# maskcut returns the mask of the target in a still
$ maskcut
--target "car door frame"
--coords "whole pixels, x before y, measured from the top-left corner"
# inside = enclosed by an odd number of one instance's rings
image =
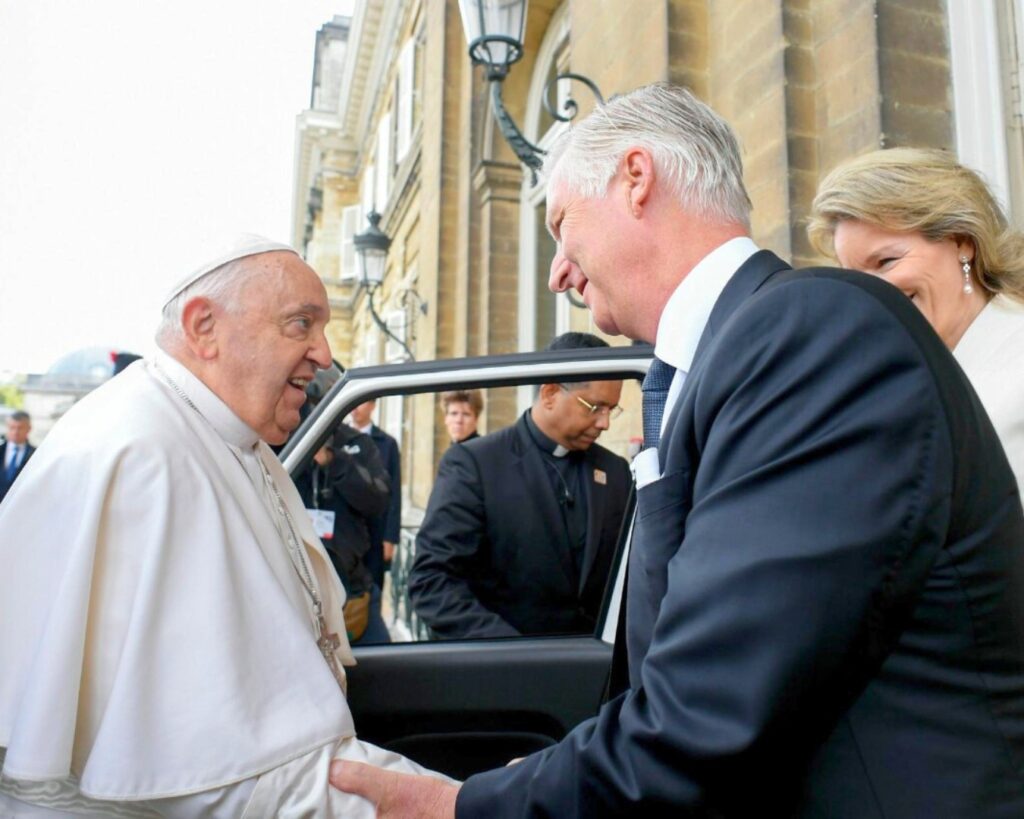
[[[359,732],[363,738],[459,778],[554,744],[578,723],[598,712],[606,690],[624,580],[632,513],[631,504],[614,564],[614,577],[593,635],[416,642],[354,648],[357,665],[349,671],[349,699]],[[355,406],[367,399],[461,388],[508,387],[574,379],[589,375],[621,379],[643,378],[653,353],[649,346],[581,349],[395,364],[350,370],[335,384],[280,453],[290,475],[305,467],[336,425]]]

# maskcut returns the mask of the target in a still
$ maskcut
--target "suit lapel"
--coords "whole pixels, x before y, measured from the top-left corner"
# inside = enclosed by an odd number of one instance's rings
[[[687,374],[681,393],[674,405],[664,428],[663,438],[669,438],[687,394],[693,389],[703,368],[704,353],[716,336],[743,302],[755,293],[776,274],[793,268],[770,251],[762,250],[754,254],[734,273],[717,300],[699,341],[690,370]]]

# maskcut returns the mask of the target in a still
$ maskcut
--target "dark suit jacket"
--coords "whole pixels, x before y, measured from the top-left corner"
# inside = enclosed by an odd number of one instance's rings
[[[0,446],[0,502],[5,497],[8,491],[35,451],[35,447],[26,443],[25,453],[19,466],[15,472],[12,480],[8,482],[4,466],[6,462],[7,450],[7,443],[5,440]]]
[[[441,460],[438,474],[417,539],[416,557],[409,578],[410,597],[418,615],[438,635],[446,638],[593,632],[615,549],[630,485],[629,467],[623,459],[596,444],[584,452],[583,480],[588,496],[588,527],[580,572],[576,571],[560,509],[542,455],[530,436],[524,415],[515,425],[449,448]]]
[[[632,686],[554,747],[508,769],[472,777],[459,793],[458,816],[655,816],[1007,819],[1024,816],[1024,524],[1015,482],[997,438],[966,378],[912,303],[880,279],[834,270],[792,272],[771,253],[759,252],[740,269],[719,298],[659,448],[663,477],[638,491],[638,525],[630,555],[627,631]]]
[[[372,425],[369,434],[377,449],[388,473],[391,489],[390,499],[386,511],[370,519],[371,549],[367,555],[366,562],[376,584],[382,588],[384,575],[386,568],[383,556],[383,542],[388,541],[396,544],[400,541],[402,511],[400,451],[395,439],[376,425]]]

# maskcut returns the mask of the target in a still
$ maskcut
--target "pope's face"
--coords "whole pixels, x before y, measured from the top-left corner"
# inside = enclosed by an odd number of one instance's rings
[[[329,313],[326,291],[314,271],[292,252],[272,252],[253,257],[248,263],[263,269],[254,272],[253,284],[245,286],[239,310],[229,311],[217,308],[216,317],[217,356],[214,363],[216,384],[214,390],[240,418],[270,444],[282,444],[300,421],[300,410],[306,400],[305,388],[318,369],[330,366],[332,359],[324,332]]]
[[[834,247],[838,261],[844,267],[880,276],[898,288],[917,306],[946,344],[953,348],[976,313],[975,306],[977,299],[965,294],[961,255],[973,260],[973,247],[968,243],[959,244],[952,239],[931,240],[916,232],[887,230],[858,220],[843,220],[838,223],[834,235]],[[980,296],[981,287],[974,283],[974,296]]]
[[[31,428],[30,422],[23,420],[16,420],[10,419],[7,421],[6,434],[7,440],[12,443],[17,445],[21,445],[27,442],[29,433]]]
[[[569,191],[563,182],[556,177],[549,189],[547,208],[548,227],[560,247],[551,265],[549,288],[556,293],[574,288],[591,311],[596,325],[604,332],[615,335],[624,334],[635,337],[637,296],[630,274],[639,258],[639,252],[631,238],[633,226],[624,205],[625,197],[616,195],[616,185],[611,185],[607,194],[601,198],[587,199]]]
[[[477,428],[477,416],[468,402],[454,401],[448,403],[444,417],[444,421],[451,440],[457,442],[464,440],[475,432]]]

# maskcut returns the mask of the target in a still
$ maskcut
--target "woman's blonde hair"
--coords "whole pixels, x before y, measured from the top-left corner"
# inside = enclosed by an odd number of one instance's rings
[[[895,148],[874,151],[848,160],[830,172],[820,184],[813,204],[808,233],[811,242],[819,252],[835,259],[834,233],[841,220],[857,220],[888,230],[918,232],[932,241],[951,238],[972,240],[975,250],[973,270],[978,282],[991,293],[1003,293],[1024,302],[1024,235],[1010,227],[996,200],[978,174],[960,164],[947,152],[933,149]]]

